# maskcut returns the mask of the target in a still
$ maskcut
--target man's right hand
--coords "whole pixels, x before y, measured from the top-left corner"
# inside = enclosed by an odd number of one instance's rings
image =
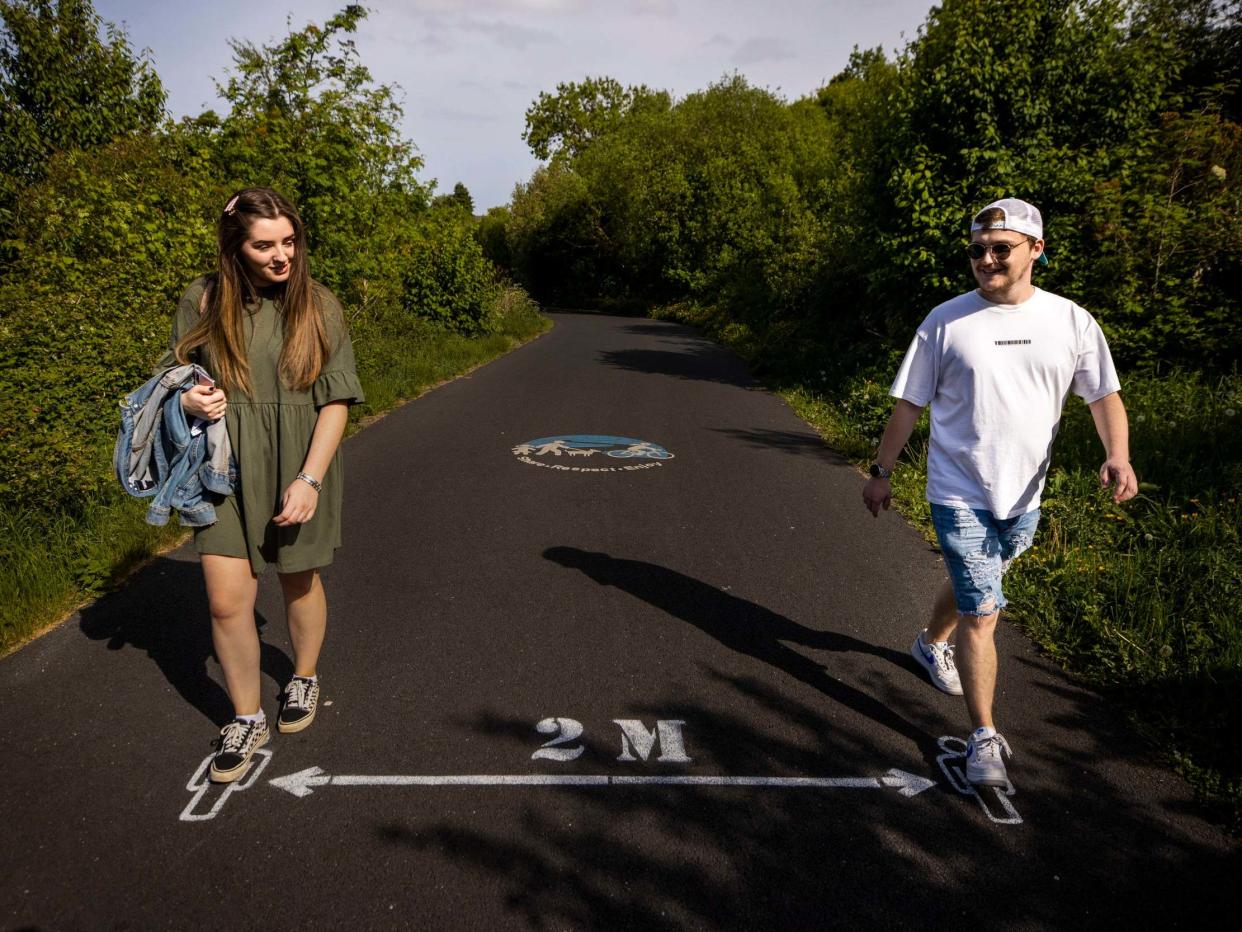
[[[890,509],[892,494],[891,484],[888,479],[877,477],[870,477],[864,485],[863,494],[864,504],[874,517],[878,517],[881,509],[886,510]]]
[[[181,404],[184,411],[189,415],[211,421],[216,420],[224,416],[227,405],[224,391],[216,386],[197,384],[181,392]]]

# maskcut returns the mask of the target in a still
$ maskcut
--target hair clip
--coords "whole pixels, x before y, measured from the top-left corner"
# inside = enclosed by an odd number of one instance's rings
[[[224,207],[224,213],[230,216],[234,214],[236,204],[239,198],[239,195],[234,195]]]

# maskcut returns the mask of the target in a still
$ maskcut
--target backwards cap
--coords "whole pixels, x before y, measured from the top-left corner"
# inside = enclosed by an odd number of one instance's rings
[[[988,205],[977,213],[972,220],[970,228],[971,232],[992,229],[1011,230],[1039,239],[1043,239],[1043,223],[1041,214],[1035,206],[1019,198],[1004,198]],[[1003,218],[984,222],[980,222],[980,216],[993,209],[1001,211]],[[1047,264],[1046,253],[1040,256],[1041,264]]]

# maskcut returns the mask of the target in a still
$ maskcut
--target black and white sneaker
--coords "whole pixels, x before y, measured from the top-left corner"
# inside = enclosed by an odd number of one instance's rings
[[[320,692],[320,688],[317,680],[295,675],[285,689],[277,726],[280,733],[293,733],[303,730],[311,724],[315,716]]]
[[[212,782],[227,783],[235,781],[245,773],[255,750],[269,742],[270,736],[266,718],[250,722],[235,719],[222,729],[219,739],[219,749],[210,766],[210,778]]]

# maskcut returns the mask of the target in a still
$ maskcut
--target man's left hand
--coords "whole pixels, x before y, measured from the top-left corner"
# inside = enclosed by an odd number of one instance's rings
[[[1113,503],[1119,503],[1133,498],[1138,493],[1138,480],[1129,462],[1124,460],[1116,460],[1109,458],[1100,468],[1099,475],[1102,488],[1113,485]]]

